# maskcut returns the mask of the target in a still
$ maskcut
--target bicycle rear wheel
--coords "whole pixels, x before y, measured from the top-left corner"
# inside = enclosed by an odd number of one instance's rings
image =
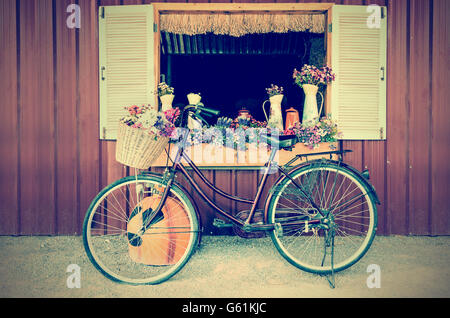
[[[375,235],[377,223],[376,201],[368,184],[361,176],[349,169],[339,165],[336,161],[314,161],[288,174],[293,179],[285,178],[273,188],[268,210],[268,222],[277,225],[271,235],[272,241],[282,256],[293,265],[305,271],[321,274],[326,274],[343,270],[351,266],[364,256],[371,245]]]
[[[83,241],[86,252],[93,265],[105,276],[116,281],[132,284],[155,284],[163,282],[177,273],[186,263],[193,253],[198,242],[199,236],[199,224],[194,207],[183,190],[174,184],[169,191],[168,198],[160,212],[154,213],[155,209],[158,205],[165,187],[160,176],[148,175],[141,175],[122,178],[102,190],[91,203],[86,214],[83,227]]]

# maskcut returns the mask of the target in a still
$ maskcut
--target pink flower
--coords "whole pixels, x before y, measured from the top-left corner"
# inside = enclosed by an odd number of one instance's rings
[[[175,121],[178,117],[180,113],[180,110],[177,108],[171,108],[173,109],[166,110],[164,113],[164,114],[166,118],[170,123],[174,123]]]

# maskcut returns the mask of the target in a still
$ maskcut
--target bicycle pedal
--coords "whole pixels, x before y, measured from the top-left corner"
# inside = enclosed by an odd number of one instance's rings
[[[218,228],[222,228],[231,227],[234,225],[231,223],[226,223],[224,220],[216,218],[213,221],[213,226]]]

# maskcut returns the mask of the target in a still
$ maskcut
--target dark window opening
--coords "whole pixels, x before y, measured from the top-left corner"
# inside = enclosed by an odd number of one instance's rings
[[[244,107],[249,110],[253,117],[261,121],[266,120],[262,108],[263,102],[269,98],[265,90],[272,84],[284,87],[284,98],[282,104],[283,116],[288,108],[293,107],[298,110],[301,116],[304,97],[301,88],[294,84],[292,77],[293,68],[299,69],[305,64],[323,65],[325,55],[324,34],[314,34],[306,32],[291,32],[283,34],[257,34],[236,38],[229,36],[219,36],[210,34],[192,36],[163,33],[161,40],[161,72],[165,81],[175,88],[175,94],[174,105],[183,106],[187,104],[187,93],[201,93],[203,103],[208,107],[216,108],[221,110],[221,116],[234,118],[238,115],[238,111]],[[270,104],[266,103],[266,112]]]

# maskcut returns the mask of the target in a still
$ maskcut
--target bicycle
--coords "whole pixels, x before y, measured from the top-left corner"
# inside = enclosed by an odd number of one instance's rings
[[[254,198],[248,199],[229,194],[214,186],[202,173],[184,150],[187,134],[180,136],[179,146],[171,166],[167,162],[165,172],[161,174],[147,171],[117,180],[100,191],[89,206],[83,224],[83,241],[86,252],[91,262],[104,276],[115,281],[131,284],[156,284],[164,282],[180,271],[194,253],[201,236],[201,220],[195,203],[189,193],[175,179],[177,173],[181,173],[206,202],[230,223],[220,220],[216,226],[236,226],[245,232],[264,231],[269,234],[277,250],[290,264],[305,271],[326,276],[334,288],[334,274],[350,267],[362,258],[371,246],[377,227],[377,205],[379,201],[375,190],[364,175],[342,161],[342,155],[351,150],[333,150],[325,154],[338,154],[338,160],[324,159],[313,160],[293,165],[299,158],[308,154],[298,155],[281,167],[273,160],[278,149],[290,147],[297,141],[295,135],[265,138],[272,149]],[[214,192],[230,200],[248,204],[250,209],[244,220],[221,208],[206,194],[187,171],[182,158],[203,183]],[[187,105],[180,114],[181,127],[187,127],[187,115],[202,118],[201,114],[219,115],[217,110],[197,105]],[[269,174],[275,170],[281,173],[266,195],[263,209],[257,210]],[[255,221],[257,213],[261,217]]]

